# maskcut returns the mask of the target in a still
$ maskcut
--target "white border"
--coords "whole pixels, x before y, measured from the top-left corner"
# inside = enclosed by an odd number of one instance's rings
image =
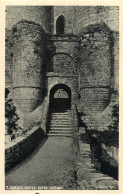
[[[2,0],[0,0],[0,18],[1,22],[0,27],[0,131],[1,129],[0,136],[1,137],[0,144],[0,194],[26,194],[24,193],[34,194],[38,193],[41,194],[46,193],[46,192],[51,194],[62,193],[75,193],[99,194],[97,193],[104,194],[105,191],[106,193],[107,194],[123,194],[123,141],[123,121],[122,123],[123,117],[123,78],[122,80],[123,74],[122,76],[123,68],[123,61],[122,54],[123,48],[122,50],[123,44],[123,1],[121,0],[66,0],[62,1],[58,0],[57,1],[53,0],[43,0],[45,1],[37,0],[25,0],[27,1],[21,0],[13,0],[15,1],[10,0],[6,1]],[[120,8],[120,26],[120,53],[119,78],[120,104],[120,136],[119,140],[120,144],[119,159],[120,157],[119,168],[119,175],[120,179],[119,184],[119,190],[77,190],[73,190],[67,191],[69,190],[62,191],[64,190],[55,190],[57,191],[49,190],[13,190],[5,190],[5,184],[4,163],[4,112],[4,102],[5,74],[5,22],[5,6],[7,5],[67,5],[90,6],[95,6],[99,5],[106,6],[119,6]]]

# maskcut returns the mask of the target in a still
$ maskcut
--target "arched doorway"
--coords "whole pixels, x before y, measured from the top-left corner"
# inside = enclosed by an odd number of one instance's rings
[[[56,84],[58,85],[53,86],[51,90],[50,91],[50,109],[52,109],[52,111],[65,111],[71,108],[71,91],[69,87],[67,85],[63,84]]]
[[[72,137],[73,135],[73,121],[71,109],[71,100],[72,98],[71,93],[71,89],[67,85],[63,84],[60,83],[55,85],[50,89],[49,100],[50,101],[49,105],[49,115],[47,125],[47,132],[48,136],[59,136]]]

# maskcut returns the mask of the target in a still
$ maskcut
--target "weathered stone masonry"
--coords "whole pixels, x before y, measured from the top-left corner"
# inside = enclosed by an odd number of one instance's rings
[[[14,40],[14,46],[13,53],[14,51],[13,64],[13,80],[14,96],[14,100],[17,105],[19,108],[23,113],[27,113],[31,112],[36,108],[37,108],[42,101],[42,69],[44,54],[44,50],[45,38],[44,31],[39,27],[37,25],[25,23],[23,24],[21,23],[19,24],[13,28]]]
[[[79,76],[80,80],[80,86],[81,104],[83,104],[88,110],[93,112],[94,111],[103,111],[110,101],[111,97],[111,89],[112,83],[111,70],[112,66],[111,61],[111,55],[112,55],[110,47],[111,47],[111,33],[107,27],[103,24],[99,24],[101,25],[92,25],[82,31],[85,31],[80,34],[81,36],[81,51],[80,68],[80,72]]]
[[[9,87],[13,92],[14,101],[18,111],[24,120],[24,127],[30,129],[41,116],[40,108],[45,98],[49,100],[50,92],[53,86],[60,84],[66,85],[70,88],[72,103],[74,103],[80,108],[78,109],[85,112],[88,114],[99,114],[110,104],[112,97],[112,93],[114,90],[118,90],[118,11],[119,7],[108,6],[104,7],[100,6],[55,6],[24,6],[7,6],[6,9],[6,76],[6,87]],[[62,33],[57,32],[56,25],[57,27],[60,15],[63,20],[63,26]],[[25,118],[29,121],[28,125]],[[35,117],[32,119],[32,114]]]
[[[6,172],[8,170],[17,164],[23,161],[23,159],[24,159],[29,156],[36,147],[41,143],[43,138],[44,138],[44,134],[43,130],[39,127],[34,127],[24,136],[19,137],[18,140],[13,141],[10,145],[6,147],[5,154],[5,168]]]

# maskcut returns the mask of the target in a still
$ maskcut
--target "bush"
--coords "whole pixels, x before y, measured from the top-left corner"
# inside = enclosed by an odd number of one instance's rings
[[[108,126],[110,130],[118,131],[119,125],[119,104],[114,104],[112,107],[112,116],[111,114],[112,119],[112,123]]]
[[[10,93],[8,89],[6,89],[5,94],[6,99],[5,102],[5,123],[7,134],[9,134],[11,138],[11,140],[15,139],[15,134],[16,136],[17,131],[21,129],[18,125],[18,122],[19,118],[16,112],[16,108],[13,103],[13,101],[10,97],[10,100],[8,97],[9,93]]]

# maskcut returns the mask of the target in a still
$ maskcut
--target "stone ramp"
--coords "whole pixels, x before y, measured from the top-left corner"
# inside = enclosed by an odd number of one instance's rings
[[[73,138],[63,137],[48,137],[50,138],[46,139],[44,144],[39,146],[33,153],[30,157],[23,162],[12,169],[7,173],[6,174],[5,182],[6,186],[42,186],[51,187],[55,186],[57,187],[61,187],[61,189],[74,189],[76,184],[75,183],[75,155],[73,145]]]

